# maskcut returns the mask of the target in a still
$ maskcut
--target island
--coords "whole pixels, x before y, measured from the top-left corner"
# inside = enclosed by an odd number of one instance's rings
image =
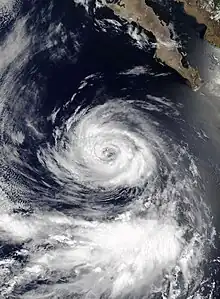
[[[170,30],[164,21],[160,20],[159,16],[157,16],[153,9],[145,3],[145,0],[103,0],[102,3],[109,8],[114,12],[114,14],[130,23],[134,22],[136,24],[148,32],[152,33],[156,40],[156,49],[155,54],[156,58],[179,73],[185,80],[189,83],[193,90],[197,90],[202,86],[202,81],[198,69],[192,67],[189,63],[183,65],[183,56],[180,52],[178,48],[179,47],[176,41],[172,39]]]

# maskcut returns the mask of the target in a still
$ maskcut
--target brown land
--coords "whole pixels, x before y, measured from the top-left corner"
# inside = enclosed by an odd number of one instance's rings
[[[197,22],[201,24],[205,24],[207,28],[205,34],[204,38],[209,42],[214,45],[220,47],[220,22],[213,19],[212,19],[214,8],[212,8],[206,9],[208,8],[204,6],[204,0],[175,0],[184,4],[184,9],[187,14],[196,18]]]
[[[130,23],[133,22],[137,24],[147,31],[152,33],[156,39],[157,43],[156,50],[155,54],[157,58],[170,67],[177,71],[182,77],[186,79],[193,89],[193,90],[197,90],[201,86],[202,82],[198,70],[194,68],[189,65],[187,68],[183,66],[182,61],[183,57],[178,50],[178,46],[175,41],[171,38],[171,34],[169,29],[163,21],[160,21],[159,17],[156,15],[152,8],[146,5],[145,0],[120,0],[115,3],[109,3],[110,1],[103,0],[105,5],[114,11],[116,15]]]

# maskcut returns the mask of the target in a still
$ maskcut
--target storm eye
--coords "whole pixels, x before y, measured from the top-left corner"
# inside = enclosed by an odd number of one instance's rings
[[[103,149],[102,154],[103,160],[110,161],[115,160],[117,155],[117,152],[115,148],[114,148],[107,147]]]

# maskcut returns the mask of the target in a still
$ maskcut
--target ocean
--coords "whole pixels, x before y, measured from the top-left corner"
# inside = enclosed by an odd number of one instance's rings
[[[219,298],[219,258],[220,204],[218,198],[220,193],[219,126],[219,103],[217,74],[219,69],[220,52],[201,38],[204,28],[196,23],[195,19],[186,15],[179,4],[149,2],[165,21],[170,23],[175,37],[190,63],[200,71],[205,84],[195,93],[176,72],[155,59],[155,38],[133,24],[122,22],[107,8],[97,9],[93,1],[85,1],[80,5],[71,1],[36,1],[12,3],[8,1],[7,15],[3,12],[4,20],[1,24],[0,76],[1,180],[0,186],[2,197],[0,228],[3,234],[0,238],[1,298],[149,298]]]

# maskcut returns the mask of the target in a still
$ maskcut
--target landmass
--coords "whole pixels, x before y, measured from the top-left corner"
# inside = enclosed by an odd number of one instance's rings
[[[156,58],[170,67],[179,73],[189,83],[193,90],[197,90],[202,86],[202,81],[198,70],[189,65],[189,63],[183,65],[183,56],[179,50],[179,46],[176,41],[172,39],[170,30],[166,24],[157,16],[152,8],[145,3],[145,0],[103,0],[102,3],[112,10],[117,16],[125,20],[130,23],[134,22],[136,24],[148,32],[152,33],[156,40],[156,50],[155,54]],[[181,1],[187,2],[183,0],[177,0]]]
[[[176,2],[180,2],[184,4],[184,9],[187,14],[192,16],[195,17],[198,23],[206,25],[207,29],[206,29],[204,37],[207,41],[216,46],[220,47],[220,0],[176,0]]]

